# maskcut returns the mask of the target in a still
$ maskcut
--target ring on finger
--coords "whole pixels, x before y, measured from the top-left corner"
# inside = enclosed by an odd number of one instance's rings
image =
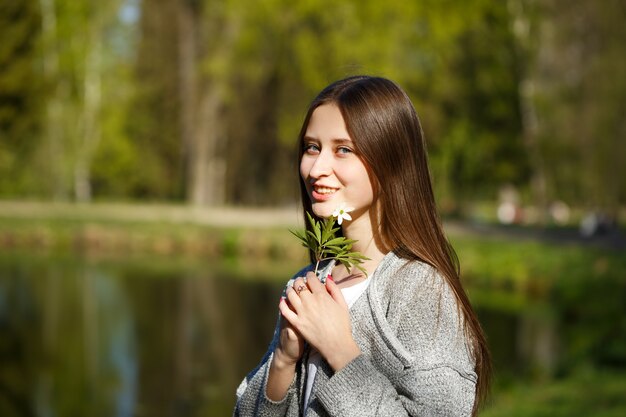
[[[295,289],[298,294],[299,294],[303,291],[308,289],[306,285],[304,284],[299,284]]]

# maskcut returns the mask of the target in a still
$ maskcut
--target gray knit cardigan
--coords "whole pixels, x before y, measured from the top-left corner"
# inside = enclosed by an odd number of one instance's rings
[[[343,417],[388,416],[470,416],[475,398],[476,375],[474,361],[463,328],[455,297],[445,280],[432,267],[417,261],[407,261],[390,252],[386,255],[370,278],[369,287],[350,308],[352,335],[363,353],[335,374],[324,360],[316,375],[306,416],[339,416]],[[269,366],[278,341],[280,317],[272,341],[261,363],[242,382],[237,390],[237,401],[233,416],[285,416],[296,417],[302,415],[307,352],[296,368],[296,375],[284,399],[278,402],[270,400],[265,394]],[[303,276],[310,266],[295,275]]]

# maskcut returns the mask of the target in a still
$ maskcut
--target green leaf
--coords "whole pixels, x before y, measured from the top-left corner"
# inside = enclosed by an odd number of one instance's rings
[[[344,237],[339,237],[332,239],[325,243],[325,247],[326,245],[327,247],[345,243],[346,240],[348,240]]]
[[[307,230],[308,241],[310,242],[314,242],[318,244],[319,244],[319,241],[317,240],[317,236],[312,232],[313,231]],[[312,249],[314,249],[313,247]]]
[[[298,231],[289,230],[290,232],[291,233],[299,239],[305,242],[306,242],[306,238],[304,234],[302,232]]]
[[[319,227],[317,222],[307,211],[306,215],[307,213],[308,220],[310,224],[312,229],[315,230]]]
[[[316,227],[314,230],[317,241],[319,245],[322,245],[321,231],[319,227]]]
[[[311,228],[303,232],[290,230],[290,232],[300,240],[303,246],[309,249],[314,255],[315,259],[319,262],[325,260],[335,259],[350,271],[353,266],[355,266],[366,274],[368,274],[360,264],[365,260],[370,259],[358,252],[351,252],[352,245],[357,241],[342,236],[336,237],[335,233],[341,229],[335,226],[335,218],[328,218],[321,221],[316,221],[307,211],[306,215]]]
[[[330,218],[325,220],[323,224],[322,235],[322,242],[324,242],[334,237],[334,233],[333,229],[334,219]]]

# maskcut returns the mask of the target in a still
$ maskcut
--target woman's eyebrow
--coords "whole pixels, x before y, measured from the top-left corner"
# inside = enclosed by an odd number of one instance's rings
[[[348,138],[334,138],[330,140],[335,144],[347,144],[352,143],[352,140]],[[317,137],[309,136],[305,136],[304,135],[303,140],[314,141],[320,141]]]
[[[335,138],[331,140],[333,143],[342,144],[347,144],[352,143],[352,140],[348,138]]]

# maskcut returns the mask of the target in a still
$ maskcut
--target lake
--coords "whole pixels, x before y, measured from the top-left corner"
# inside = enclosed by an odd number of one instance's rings
[[[244,266],[237,261],[202,261],[197,259],[149,258],[134,257],[111,259],[96,258],[88,254],[56,256],[5,253],[0,258],[0,416],[18,416],[226,416],[232,413],[235,388],[246,373],[254,367],[265,351],[273,330],[282,282],[301,266],[301,260]],[[545,313],[519,314],[482,308],[479,314],[488,334],[497,367],[504,377],[524,373],[530,364],[550,370],[558,342],[553,323]]]

